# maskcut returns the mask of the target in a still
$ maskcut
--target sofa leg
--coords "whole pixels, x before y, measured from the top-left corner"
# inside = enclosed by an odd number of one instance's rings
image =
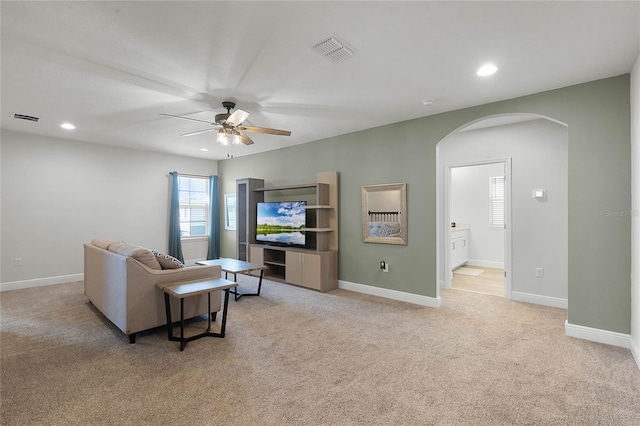
[[[129,337],[130,344],[134,344],[136,339],[136,333],[132,333],[128,335]]]
[[[213,312],[209,315],[211,315],[211,319],[214,323],[216,321],[217,313],[218,312]]]

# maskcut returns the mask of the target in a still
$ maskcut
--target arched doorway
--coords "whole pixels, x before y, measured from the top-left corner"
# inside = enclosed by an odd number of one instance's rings
[[[566,308],[568,288],[568,194],[568,141],[566,124],[534,114],[510,114],[482,118],[459,128],[440,141],[437,147],[437,179],[438,273],[439,288],[448,288],[450,281],[451,255],[451,221],[464,222],[470,215],[454,218],[450,212],[451,169],[482,164],[502,163],[507,177],[504,240],[505,295],[516,300]],[[471,223],[468,240],[470,265],[494,260],[484,258],[478,247],[487,241],[489,223],[470,218]],[[485,215],[489,215],[489,209],[482,205]],[[543,196],[535,196],[541,189]]]

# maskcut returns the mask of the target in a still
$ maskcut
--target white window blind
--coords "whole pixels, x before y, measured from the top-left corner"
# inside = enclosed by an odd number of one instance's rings
[[[489,177],[489,227],[504,227],[505,223],[505,176],[496,176],[494,177]]]
[[[209,223],[208,225],[209,213],[209,179],[205,177],[194,177],[178,176],[180,224],[181,237],[202,236],[208,235]]]

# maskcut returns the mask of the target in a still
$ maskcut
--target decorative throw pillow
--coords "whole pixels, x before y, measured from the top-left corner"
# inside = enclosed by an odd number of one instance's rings
[[[181,261],[174,257],[167,254],[160,253],[155,251],[152,251],[158,262],[163,269],[173,269],[184,268],[185,266]]]

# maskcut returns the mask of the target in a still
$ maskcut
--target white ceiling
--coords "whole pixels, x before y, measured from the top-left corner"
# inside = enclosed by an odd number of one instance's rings
[[[245,124],[291,130],[291,137],[250,133],[255,145],[232,147],[234,157],[321,139],[373,127],[627,73],[640,53],[640,2],[545,2],[541,1],[495,2],[396,2],[206,2],[163,1],[1,2],[1,127],[5,129],[76,140],[211,159],[226,159],[228,149],[215,144],[215,131],[185,138],[178,135],[208,127],[204,124],[160,116],[166,113],[213,121],[214,114],[223,113],[222,100],[235,100],[239,107],[251,113]],[[311,47],[330,36],[337,37],[355,51],[355,56],[335,64],[315,53]],[[475,75],[476,68],[489,61],[500,67],[494,76],[481,78]],[[40,117],[37,123],[13,119],[14,112]],[[74,123],[78,129],[69,132],[58,127],[64,120]],[[423,106],[422,99],[435,99],[433,106]]]

